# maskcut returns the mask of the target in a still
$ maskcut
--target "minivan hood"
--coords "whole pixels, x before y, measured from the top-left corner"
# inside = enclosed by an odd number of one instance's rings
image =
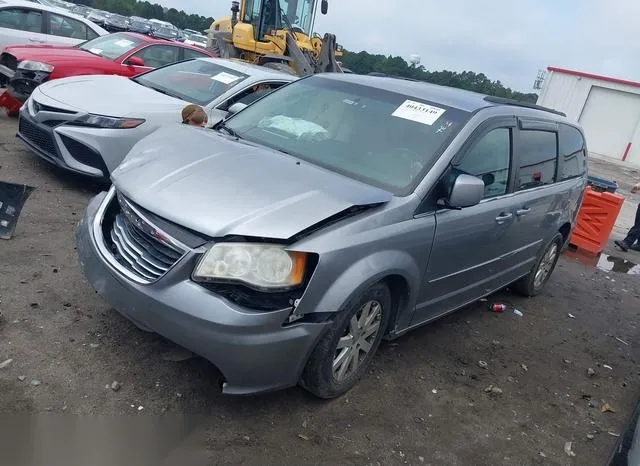
[[[39,86],[38,90],[48,97],[63,104],[85,112],[116,117],[133,116],[144,117],[144,114],[160,111],[175,114],[178,122],[180,111],[188,102],[161,93],[139,84],[126,77],[115,75],[89,75],[63,78],[47,82]]]
[[[190,229],[212,237],[235,235],[285,240],[353,207],[386,203],[392,199],[392,193],[343,176],[267,148],[233,140],[212,130],[179,125],[162,127],[138,143],[112,175],[113,185],[126,197],[152,213]]]

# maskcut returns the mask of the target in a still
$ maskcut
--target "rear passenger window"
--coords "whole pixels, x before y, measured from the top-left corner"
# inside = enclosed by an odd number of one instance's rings
[[[576,128],[566,125],[562,125],[559,137],[559,149],[561,157],[559,180],[565,180],[582,176],[586,173],[587,169],[586,150],[584,138],[580,132]]]
[[[52,13],[49,14],[50,33],[53,35],[75,39],[83,40],[83,41],[87,39],[87,26],[81,22],[74,19]]]
[[[516,186],[516,190],[522,190],[554,183],[556,180],[557,158],[557,133],[546,131],[522,130],[519,134],[519,141],[518,154],[520,163]]]
[[[462,172],[479,178],[485,183],[484,197],[487,198],[506,194],[508,188],[511,148],[511,132],[509,128],[498,128],[490,131],[486,134],[466,153],[461,161],[455,168]]]

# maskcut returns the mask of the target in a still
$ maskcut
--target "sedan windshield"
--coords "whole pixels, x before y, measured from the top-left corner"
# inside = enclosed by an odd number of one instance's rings
[[[113,60],[117,58],[139,46],[142,42],[131,35],[117,33],[96,38],[78,45],[77,47],[88,52]]]
[[[163,67],[131,79],[142,85],[163,93],[174,96],[183,100],[202,105],[208,104],[246,79],[249,76],[237,71],[203,59],[194,59]]]
[[[470,117],[470,113],[415,97],[320,76],[313,76],[290,84],[266,96],[227,120],[224,127],[228,132],[246,140],[273,148],[314,164],[400,195],[408,194],[463,125]]]

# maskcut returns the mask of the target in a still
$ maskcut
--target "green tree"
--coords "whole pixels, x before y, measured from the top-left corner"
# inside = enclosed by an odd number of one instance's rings
[[[411,79],[478,92],[485,94],[533,103],[537,101],[538,95],[534,93],[521,93],[504,86],[499,80],[495,81],[490,80],[485,74],[468,71],[457,72],[445,70],[439,71],[429,71],[423,66],[410,65],[401,57],[386,56],[378,54],[370,54],[366,51],[356,52],[345,51],[342,59],[343,65],[355,73],[364,74],[376,72],[388,75]]]

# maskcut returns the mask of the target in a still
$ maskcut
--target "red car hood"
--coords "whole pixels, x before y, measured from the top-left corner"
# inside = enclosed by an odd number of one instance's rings
[[[40,61],[54,65],[58,63],[82,60],[83,65],[89,62],[103,63],[109,60],[90,53],[75,47],[52,46],[44,45],[21,45],[19,46],[9,46],[4,49],[4,52],[14,55],[18,61],[29,60]]]

